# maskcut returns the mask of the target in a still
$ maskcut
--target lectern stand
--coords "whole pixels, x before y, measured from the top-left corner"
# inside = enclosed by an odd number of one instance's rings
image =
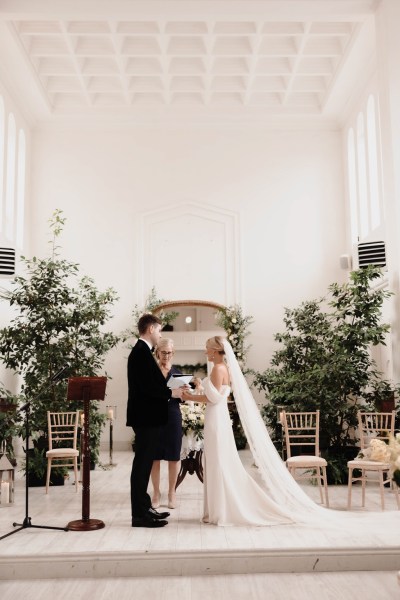
[[[69,522],[67,526],[69,530],[78,531],[87,531],[100,529],[106,526],[103,521],[96,519],[90,519],[90,460],[89,429],[90,425],[89,418],[89,407],[91,401],[104,399],[107,377],[76,377],[68,380],[67,399],[77,401],[82,400],[84,407],[84,420],[83,447],[81,459],[82,463],[82,519]]]

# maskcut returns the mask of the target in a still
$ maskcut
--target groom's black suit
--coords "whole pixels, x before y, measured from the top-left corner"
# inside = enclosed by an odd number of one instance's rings
[[[151,507],[151,500],[147,491],[151,470],[160,433],[161,426],[166,424],[168,417],[168,402],[171,397],[171,390],[167,387],[165,378],[153,357],[150,349],[146,342],[139,339],[129,355],[128,362],[128,389],[127,426],[131,426],[135,433],[135,456],[133,462],[131,476],[131,493],[132,517],[139,518],[145,517]]]

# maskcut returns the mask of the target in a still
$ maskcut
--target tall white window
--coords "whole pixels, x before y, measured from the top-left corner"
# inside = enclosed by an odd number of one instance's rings
[[[2,97],[0,94],[0,234],[3,230],[3,223],[4,201],[3,191],[4,183],[4,158],[5,136],[5,115],[4,102]]]
[[[17,247],[21,249],[23,246],[24,222],[25,191],[26,152],[26,144],[24,131],[20,128],[18,138],[18,152],[17,175],[17,188],[16,217],[16,241]]]
[[[9,113],[8,121],[7,142],[7,157],[6,180],[5,230],[6,237],[10,240],[13,240],[14,234],[14,221],[15,201],[16,147],[16,123],[13,113]]]
[[[380,135],[374,96],[370,94],[364,107],[358,114],[353,125],[349,127],[347,139],[348,184],[350,208],[352,242],[367,240],[382,226],[381,199],[381,176],[380,149],[379,145]],[[383,232],[379,232],[378,237],[380,238]]]
[[[17,126],[16,118],[13,112],[7,110],[4,99],[0,94],[0,243],[10,245],[19,249],[23,248],[24,230],[25,197],[26,177],[26,138],[25,131]]]
[[[372,230],[379,226],[381,221],[380,206],[379,180],[377,136],[376,117],[375,102],[374,97],[371,95],[368,100],[367,107],[367,120],[368,142],[368,165],[370,189],[370,221]]]
[[[352,244],[357,243],[358,237],[358,211],[357,188],[357,172],[356,161],[355,142],[354,129],[351,127],[348,133],[347,147],[348,157],[347,155],[348,165],[349,191],[350,206],[351,238]]]
[[[360,212],[360,233],[362,238],[366,237],[369,231],[368,189],[367,184],[366,152],[366,145],[364,123],[364,117],[363,113],[359,113],[357,120],[357,162],[358,184],[359,214]]]

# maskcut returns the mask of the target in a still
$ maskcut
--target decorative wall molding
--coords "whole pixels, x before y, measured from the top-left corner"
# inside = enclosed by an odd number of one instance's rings
[[[212,300],[219,304],[228,305],[240,302],[240,263],[239,240],[239,214],[220,207],[190,202],[179,205],[170,206],[142,213],[139,222],[136,251],[137,255],[137,278],[138,302],[142,303],[153,286],[157,289],[158,296],[172,299],[194,297],[200,300]]]

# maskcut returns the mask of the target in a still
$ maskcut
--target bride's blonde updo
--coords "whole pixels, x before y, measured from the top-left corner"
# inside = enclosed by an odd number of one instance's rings
[[[217,352],[221,355],[225,355],[225,351],[223,345],[223,338],[220,336],[216,336],[209,338],[206,343],[207,343],[209,347]]]

